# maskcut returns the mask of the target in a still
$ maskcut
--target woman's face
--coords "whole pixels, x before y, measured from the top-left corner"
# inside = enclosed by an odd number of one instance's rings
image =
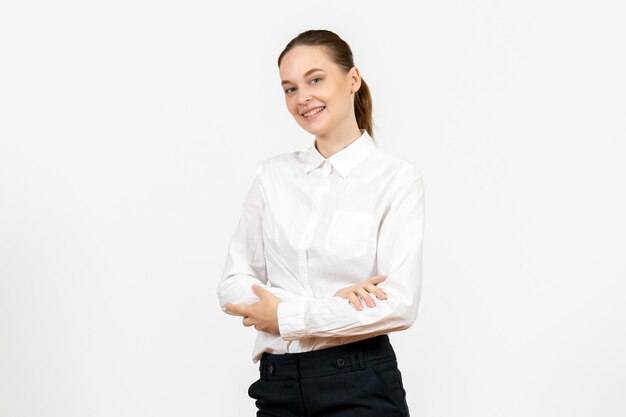
[[[324,46],[305,46],[301,45],[295,47],[283,56],[279,70],[287,107],[289,111],[301,127],[310,133],[319,136],[323,136],[335,130],[341,131],[348,128],[355,119],[354,108],[354,96],[352,92],[356,92],[360,85],[360,76],[357,68],[353,67],[348,73],[344,73],[340,67],[331,61]],[[306,114],[313,109],[315,114]]]

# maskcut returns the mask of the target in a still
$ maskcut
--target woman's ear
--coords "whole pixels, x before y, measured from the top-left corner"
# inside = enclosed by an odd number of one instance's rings
[[[361,78],[359,69],[355,66],[353,67],[352,67],[349,73],[349,76],[351,80],[351,94],[353,94],[359,90],[361,83]]]

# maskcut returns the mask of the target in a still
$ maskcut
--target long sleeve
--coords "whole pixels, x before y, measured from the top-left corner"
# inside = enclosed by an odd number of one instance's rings
[[[413,166],[404,171],[395,188],[394,196],[380,224],[377,246],[377,266],[379,275],[387,275],[387,279],[377,285],[387,294],[387,300],[374,299],[376,306],[359,311],[346,299],[336,296],[324,298],[300,298],[286,299],[278,305],[278,318],[281,337],[285,340],[292,340],[310,337],[343,337],[385,331],[396,331],[406,329],[412,325],[417,317],[420,295],[422,272],[422,255],[424,216],[424,188],[421,174]]]
[[[239,221],[229,243],[225,266],[222,272],[217,288],[217,294],[222,311],[228,313],[225,309],[225,304],[249,304],[259,301],[259,297],[254,293],[251,287],[256,284],[271,292],[282,300],[298,297],[294,294],[283,289],[266,285],[268,280],[264,251],[262,228],[262,218],[264,207],[264,201],[261,180],[263,169],[263,161],[258,166],[255,178],[245,197]]]

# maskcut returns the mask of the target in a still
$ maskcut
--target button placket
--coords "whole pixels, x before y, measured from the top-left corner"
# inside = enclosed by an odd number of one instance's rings
[[[316,227],[319,221],[320,216],[319,212],[323,195],[327,192],[329,177],[331,170],[331,165],[326,161],[324,161],[319,172],[321,172],[321,177],[318,188],[317,188],[312,197],[312,205],[311,214],[306,224],[304,232],[300,241],[299,268],[299,272],[303,283],[311,294],[313,292],[308,280],[308,250]]]

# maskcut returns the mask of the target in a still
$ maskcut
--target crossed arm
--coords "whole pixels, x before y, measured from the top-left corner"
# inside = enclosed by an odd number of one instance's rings
[[[280,335],[278,316],[278,306],[281,301],[276,295],[256,284],[252,284],[252,291],[261,299],[254,304],[225,304],[225,310],[228,314],[243,316],[243,325],[247,327],[254,326],[256,330],[270,333]],[[378,299],[382,300],[386,299],[386,295],[383,290],[375,285],[385,280],[387,276],[375,276],[362,283],[342,288],[333,295],[349,300],[356,310],[363,310],[361,299],[370,308],[375,307],[375,303],[370,294],[374,294]]]

